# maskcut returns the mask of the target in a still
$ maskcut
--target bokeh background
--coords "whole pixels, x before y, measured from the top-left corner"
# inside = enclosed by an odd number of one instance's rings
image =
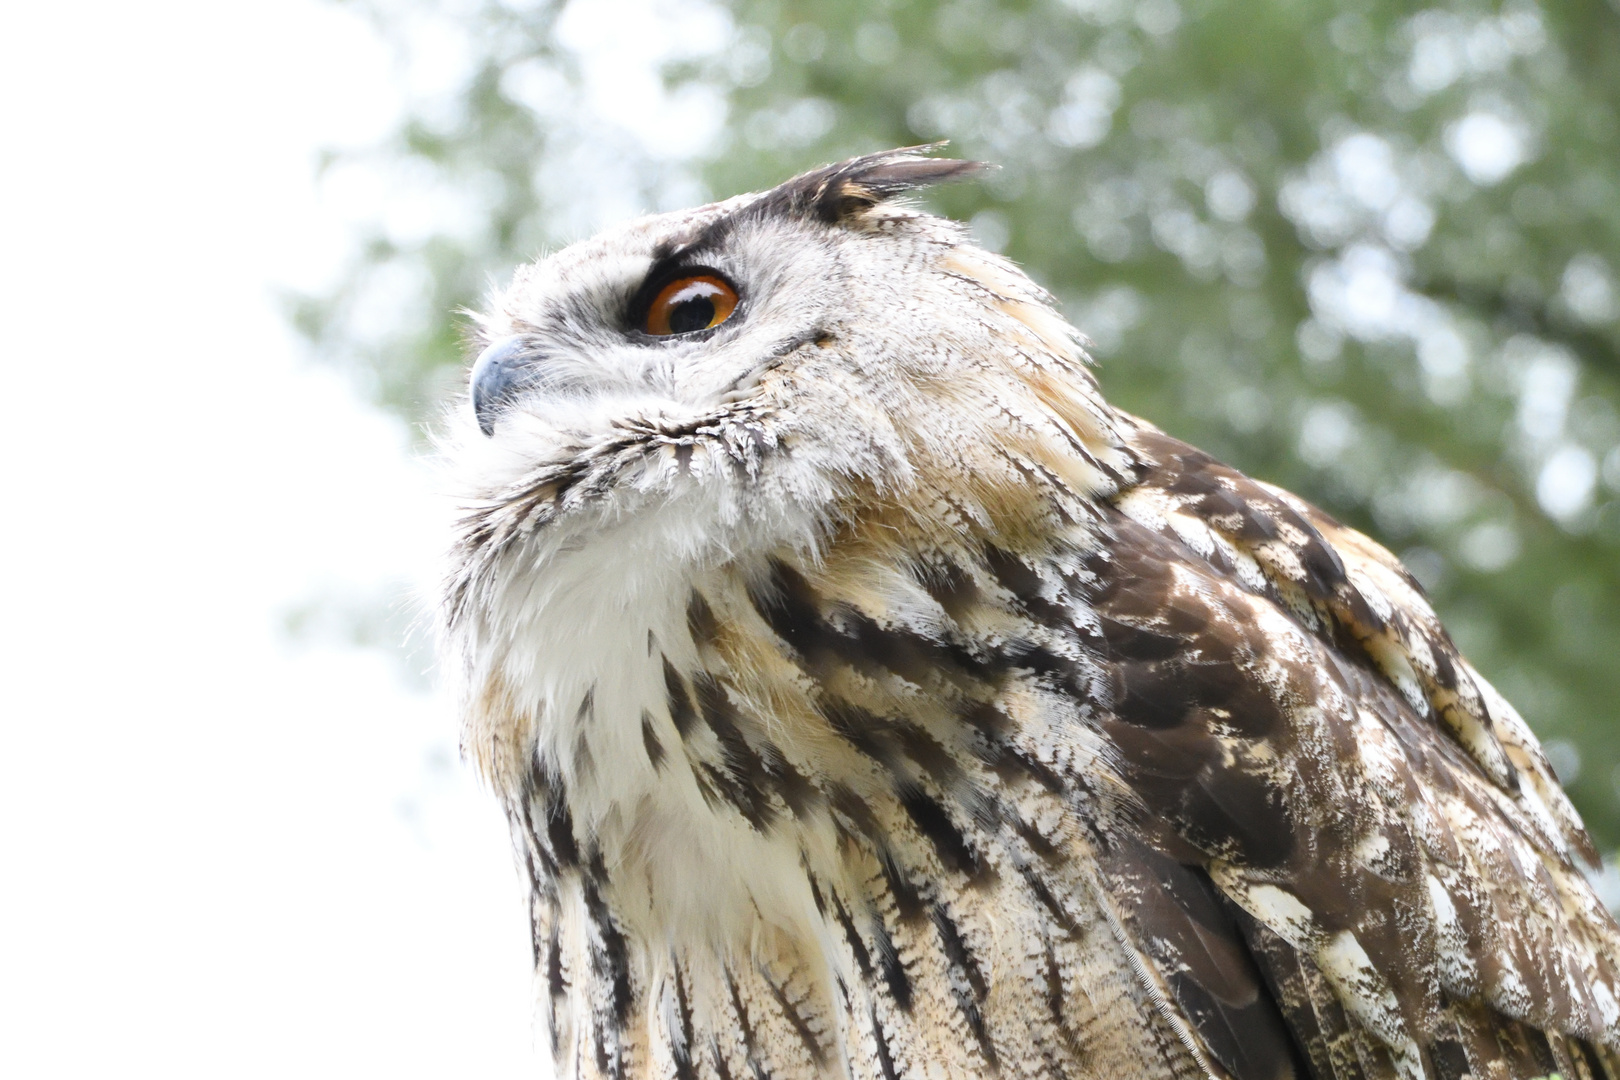
[[[0,690],[0,1060],[19,1054],[28,1075],[79,1076],[141,1061],[173,1075],[544,1075],[527,1023],[526,936],[501,821],[457,759],[449,704],[435,694],[422,635],[409,633],[431,581],[442,512],[423,464],[427,434],[464,375],[461,314],[518,264],[620,218],[771,185],[800,168],[879,148],[949,139],[952,153],[998,163],[991,178],[927,197],[1033,272],[1091,339],[1109,398],[1256,475],[1304,494],[1403,555],[1474,662],[1525,712],[1605,852],[1620,836],[1620,2],[1296,0],[241,0],[231,5],[156,0],[6,14],[0,40],[7,371],[3,553],[10,574]],[[1612,856],[1600,886],[1620,904]]]

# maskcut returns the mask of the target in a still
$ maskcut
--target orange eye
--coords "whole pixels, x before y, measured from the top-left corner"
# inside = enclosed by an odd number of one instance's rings
[[[649,307],[643,330],[650,335],[665,336],[688,333],[716,326],[730,317],[739,302],[735,289],[715,275],[705,274],[679,278],[671,282],[660,291]]]

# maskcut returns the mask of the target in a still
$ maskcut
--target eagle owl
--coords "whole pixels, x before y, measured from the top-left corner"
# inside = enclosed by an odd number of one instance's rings
[[[1102,399],[1078,334],[1020,269],[898,197],[977,167],[902,149],[824,167],[763,193],[631,222],[524,267],[481,317],[469,398],[444,442],[462,507],[442,602],[445,657],[461,680],[465,751],[503,801],[530,891],[537,986],[562,1077],[684,1080],[953,1078],[1349,1080],[1620,1076],[1619,930],[1582,875],[1593,846],[1524,721],[1461,656],[1413,579],[1387,550],[1294,496],[1227,467]]]

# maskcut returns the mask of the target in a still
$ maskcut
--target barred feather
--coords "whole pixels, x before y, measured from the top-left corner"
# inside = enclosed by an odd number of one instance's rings
[[[451,451],[467,496],[444,603],[448,651],[465,681],[466,747],[506,804],[533,899],[535,963],[561,1073],[582,1078],[1210,1077],[1237,1080],[1620,1077],[1619,931],[1581,876],[1592,846],[1524,722],[1459,654],[1413,580],[1384,549],[1285,492],[1248,478],[1106,404],[1086,367],[1080,338],[1015,267],[890,197],[962,168],[898,151],[808,174],[773,192],[639,223],[551,258],[498,300],[487,332],[528,334],[592,370],[575,397],[517,399],[486,441],[468,416]],[[740,281],[748,312],[712,336],[651,352],[614,321],[651,267],[697,254]]]

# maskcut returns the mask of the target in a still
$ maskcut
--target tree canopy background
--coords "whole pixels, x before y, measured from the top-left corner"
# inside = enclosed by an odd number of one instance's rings
[[[1600,844],[1620,845],[1620,87],[1620,8],[1597,0],[1440,3],[1424,9],[1376,0],[815,0],[575,0],[572,4],[450,0],[350,0],[395,44],[417,94],[397,135],[381,146],[335,151],[325,163],[329,189],[378,209],[356,240],[350,270],[328,293],[289,298],[292,317],[321,353],[350,369],[384,406],[428,428],[465,373],[462,314],[518,264],[616,218],[771,186],[801,168],[881,148],[950,139],[952,153],[999,164],[988,180],[931,194],[933,207],[968,220],[981,241],[1022,263],[1091,338],[1109,399],[1256,476],[1288,487],[1392,547],[1425,585],[1466,653],[1531,721]]]

